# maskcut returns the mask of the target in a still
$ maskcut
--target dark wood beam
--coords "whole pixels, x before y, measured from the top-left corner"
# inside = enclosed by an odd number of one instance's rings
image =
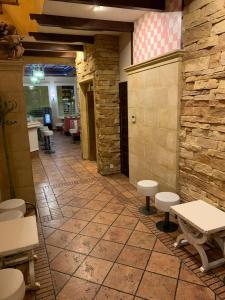
[[[71,17],[60,16],[41,14],[43,15],[37,14],[30,14],[30,16],[32,20],[36,20],[39,25],[48,26],[52,26],[70,29],[98,31],[106,31],[129,32],[133,32],[134,30],[134,24],[131,22],[113,21],[94,19],[81,18]]]
[[[52,1],[82,4],[95,5],[111,7],[115,7],[122,8],[131,9],[152,10],[165,10],[165,0],[50,0]]]
[[[26,50],[30,50],[45,51],[54,51],[52,52],[65,51],[84,51],[84,49],[83,45],[76,45],[62,44],[50,43],[32,42],[22,42],[23,46]]]
[[[76,53],[74,52],[60,52],[44,51],[39,51],[29,50],[25,50],[24,55],[25,56],[43,57],[47,57],[62,58],[74,58],[76,57]]]
[[[3,14],[3,8],[1,3],[0,6],[0,15]]]
[[[0,0],[0,4],[16,5],[20,5],[19,4],[18,0]]]
[[[29,35],[34,37],[36,40],[41,41],[63,42],[66,43],[73,43],[77,42],[84,43],[93,44],[94,42],[94,36],[76,35],[69,35],[61,34],[47,33],[33,32],[29,32]]]

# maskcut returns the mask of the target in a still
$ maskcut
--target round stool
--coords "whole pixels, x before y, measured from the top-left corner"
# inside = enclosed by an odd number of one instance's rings
[[[156,208],[164,212],[165,212],[165,218],[163,221],[159,221],[156,225],[156,226],[160,231],[167,232],[173,232],[177,230],[178,226],[178,225],[172,222],[170,222],[169,217],[170,206],[178,205],[180,202],[180,197],[176,193],[168,192],[160,192],[155,195],[155,204]]]
[[[24,216],[22,212],[19,210],[11,210],[9,211],[5,211],[7,212],[0,213],[0,222],[5,221],[13,220],[21,218]]]
[[[45,147],[46,153],[50,154],[56,152],[52,150],[51,143],[51,139],[50,139],[53,135],[53,131],[49,130],[45,131],[42,131],[44,137],[45,143]]]
[[[62,130],[63,129],[63,125],[65,124],[58,122],[60,123],[56,123],[55,126],[57,130]]]
[[[142,180],[137,183],[137,191],[145,196],[146,196],[146,207],[144,207],[140,208],[140,210],[143,214],[147,215],[151,215],[157,212],[155,208],[150,206],[150,198],[155,196],[155,195],[158,191],[159,185],[157,181],[149,180]]]
[[[9,268],[8,269],[4,269],[0,270],[0,300],[23,300],[25,295],[25,284],[23,274],[20,270]]]
[[[22,199],[10,199],[5,201],[4,201],[0,203],[0,212],[4,212],[14,210],[18,210],[22,212],[24,217],[26,210],[26,205],[24,200]]]

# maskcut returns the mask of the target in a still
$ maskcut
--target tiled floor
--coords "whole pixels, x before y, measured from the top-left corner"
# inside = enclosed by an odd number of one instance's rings
[[[220,272],[221,278],[214,274],[204,275],[198,272],[199,265],[198,258],[191,248],[173,251],[172,245],[175,235],[162,234],[155,229],[155,222],[162,216],[148,217],[141,216],[138,209],[144,199],[138,195],[133,187],[129,184],[128,179],[121,175],[102,177],[97,173],[95,163],[81,160],[79,144],[71,144],[71,138],[55,133],[56,151],[54,155],[41,154],[40,159],[33,159],[33,171],[41,225],[40,235],[42,243],[39,250],[42,254],[42,258],[36,265],[37,278],[42,280],[42,289],[36,293],[36,299],[78,300],[91,299],[103,300],[107,299],[118,300],[132,299],[171,300],[205,300],[224,299],[225,290],[221,280],[225,270],[221,268]],[[54,287],[54,291],[47,275],[50,266],[51,276]],[[45,257],[45,248],[49,258]],[[45,275],[48,281],[44,281]]]

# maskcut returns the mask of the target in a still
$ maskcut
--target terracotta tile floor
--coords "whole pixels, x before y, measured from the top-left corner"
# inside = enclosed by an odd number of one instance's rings
[[[40,220],[40,238],[41,244],[37,251],[39,255],[39,259],[36,264],[37,279],[41,281],[42,287],[36,294],[27,294],[27,299],[62,300],[116,299],[187,300],[204,300],[225,299],[225,290],[222,281],[225,274],[225,269],[221,268],[213,273],[207,274],[200,273],[198,256],[189,249],[174,250],[172,244],[177,233],[170,235],[159,232],[155,228],[155,221],[162,218],[160,215],[149,217],[142,216],[137,209],[145,200],[137,194],[126,177],[119,175],[103,177],[97,173],[95,163],[81,160],[79,144],[72,144],[70,138],[57,133],[55,135],[56,153],[52,155],[41,153],[40,158],[33,159],[33,170]],[[49,281],[49,268],[51,276]]]

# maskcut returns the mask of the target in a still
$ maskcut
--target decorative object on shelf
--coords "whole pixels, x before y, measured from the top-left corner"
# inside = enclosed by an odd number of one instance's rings
[[[16,124],[16,121],[13,121],[7,120],[7,115],[13,111],[17,108],[17,103],[14,101],[9,101],[3,100],[1,96],[0,97],[0,123],[2,134],[3,144],[3,148],[6,164],[8,175],[9,180],[10,196],[11,198],[15,198],[16,197],[15,192],[15,188],[14,188],[12,175],[10,167],[10,163],[8,147],[6,135],[6,126],[10,126]]]
[[[18,59],[22,57],[24,52],[24,49],[22,45],[22,40],[21,36],[17,33],[16,27],[14,25],[8,24],[1,22],[0,25],[0,45],[2,44],[7,49],[8,53],[8,59]]]

